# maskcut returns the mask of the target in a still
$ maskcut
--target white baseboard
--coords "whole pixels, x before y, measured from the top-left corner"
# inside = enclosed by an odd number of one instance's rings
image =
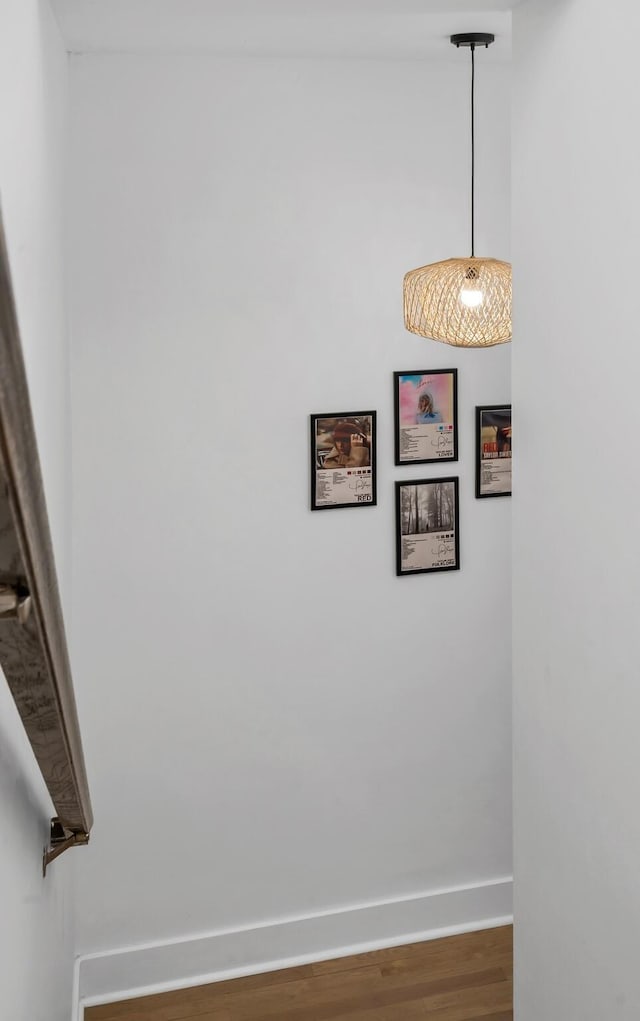
[[[84,955],[76,960],[73,1021],[82,1021],[85,1006],[92,1005],[270,971],[343,956],[507,924],[512,921],[512,878],[507,877],[475,884],[439,890],[399,899],[356,905],[310,915],[260,923],[239,929],[218,931]]]

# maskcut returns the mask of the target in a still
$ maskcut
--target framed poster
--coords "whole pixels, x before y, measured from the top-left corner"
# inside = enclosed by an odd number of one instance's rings
[[[457,369],[439,369],[435,370],[418,370],[394,373],[395,465],[458,460],[457,409]]]
[[[370,506],[376,504],[376,411],[311,415],[311,509],[316,510],[333,508]]]
[[[456,570],[460,569],[458,477],[448,477],[396,482],[396,529],[397,551],[396,572],[398,576],[435,571]]]
[[[476,406],[476,497],[480,498],[512,495],[512,451],[511,404]]]

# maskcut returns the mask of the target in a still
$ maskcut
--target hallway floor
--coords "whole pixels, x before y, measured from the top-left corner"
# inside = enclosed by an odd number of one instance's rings
[[[85,1011],[85,1021],[412,1021],[419,1018],[434,1021],[512,1021],[512,930],[510,926],[399,947],[326,962],[90,1008]]]

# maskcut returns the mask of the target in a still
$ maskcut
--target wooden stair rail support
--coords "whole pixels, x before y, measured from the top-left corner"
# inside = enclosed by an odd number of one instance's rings
[[[0,663],[57,814],[52,821],[52,846],[44,852],[43,868],[69,846],[87,843],[93,820],[50,533],[23,356],[21,348],[4,232],[0,221]]]

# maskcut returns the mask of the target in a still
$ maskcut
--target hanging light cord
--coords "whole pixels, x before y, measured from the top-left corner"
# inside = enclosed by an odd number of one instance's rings
[[[471,51],[471,66],[472,70],[471,77],[471,257],[473,258],[475,254],[475,99],[474,95],[475,85],[475,45],[473,42],[470,47]]]

